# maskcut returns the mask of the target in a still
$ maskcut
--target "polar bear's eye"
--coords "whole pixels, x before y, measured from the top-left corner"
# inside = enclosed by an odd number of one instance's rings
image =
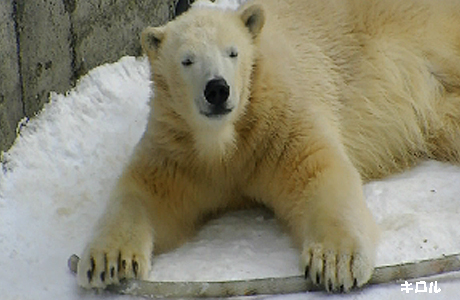
[[[236,49],[231,49],[229,53],[229,57],[234,58],[236,58],[238,55],[238,53]]]
[[[236,47],[232,46],[226,49],[226,54],[227,52],[228,57],[232,58],[236,58],[238,55],[238,51]]]
[[[193,60],[191,58],[187,58],[185,59],[181,62],[183,66],[187,67],[188,66],[192,65],[193,64]]]

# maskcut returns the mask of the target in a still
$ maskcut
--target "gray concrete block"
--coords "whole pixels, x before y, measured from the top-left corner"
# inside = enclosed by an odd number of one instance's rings
[[[73,25],[73,34],[75,50],[75,64],[77,76],[81,76],[91,69],[101,64],[113,62],[125,55],[140,55],[141,49],[139,40],[142,29],[149,25],[156,26],[165,23],[174,16],[175,6],[176,0],[165,0],[161,1],[155,0],[140,0],[136,1],[130,0],[102,0],[98,1],[75,1],[74,9],[71,13],[71,17]]]
[[[115,62],[124,55],[137,55],[142,53],[139,40],[142,29],[149,25],[156,26],[165,23],[174,17],[176,0],[42,0],[38,1],[10,0],[0,0],[0,151],[8,149],[16,136],[16,127],[21,118],[34,116],[48,100],[50,91],[61,93],[68,91],[79,77],[91,69],[105,63]]]
[[[73,76],[72,66],[73,58],[70,45],[71,37],[70,27],[71,27],[69,15],[65,9],[66,7],[62,0],[48,0],[46,1],[17,1],[17,15],[20,49],[21,71],[23,83],[23,93],[24,109],[27,116],[32,116],[41,109],[44,103],[48,101],[50,91],[65,92],[71,87]]]
[[[13,16],[14,12],[12,2],[8,0],[0,0],[0,90],[0,152],[6,150],[13,142],[16,136],[16,127],[18,123],[23,116],[23,108],[21,90],[21,84],[20,80],[15,23]]]

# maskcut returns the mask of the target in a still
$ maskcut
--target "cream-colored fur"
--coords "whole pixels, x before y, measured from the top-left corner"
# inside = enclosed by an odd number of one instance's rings
[[[223,210],[261,204],[269,207],[287,228],[301,251],[301,263],[307,277],[330,291],[348,291],[354,286],[362,286],[371,276],[378,237],[378,229],[363,199],[362,182],[401,171],[423,159],[435,159],[460,163],[460,2],[419,0],[258,0],[248,3],[236,12],[196,7],[163,27],[145,29],[141,41],[152,65],[155,96],[151,102],[152,110],[146,131],[112,195],[108,208],[83,255],[78,267],[78,281],[81,286],[102,288],[123,278],[145,278],[150,268],[150,256],[176,247],[186,240],[206,217]],[[231,112],[218,118],[202,115],[210,108],[203,95],[207,81],[218,76],[224,78],[230,87],[228,102]]]

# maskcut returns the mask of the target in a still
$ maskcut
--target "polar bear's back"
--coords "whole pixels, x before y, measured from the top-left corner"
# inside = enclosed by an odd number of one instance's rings
[[[421,158],[430,158],[460,162],[460,2],[451,0],[434,1],[424,0],[328,0],[324,1],[310,0],[255,0],[267,8],[267,23],[264,32],[283,40],[279,43],[292,44],[292,56],[297,67],[305,70],[297,84],[301,84],[302,80],[327,91],[319,101],[327,101],[339,110],[340,129],[344,143],[354,164],[365,179],[377,178],[400,171],[415,164]],[[333,82],[335,89],[326,85],[326,81]],[[322,62],[315,66],[312,57]],[[321,67],[322,72],[313,73]]]

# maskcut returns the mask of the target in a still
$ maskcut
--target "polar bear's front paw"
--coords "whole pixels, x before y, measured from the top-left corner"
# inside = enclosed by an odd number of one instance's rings
[[[366,283],[372,275],[374,264],[372,249],[366,249],[369,251],[362,251],[365,249],[352,249],[331,247],[327,247],[323,244],[319,243],[314,243],[305,245],[302,255],[302,266],[305,271],[305,277],[318,285],[323,285],[328,292],[347,292],[356,287],[360,287]]]
[[[81,287],[88,288],[104,288],[108,285],[117,284],[124,279],[145,279],[148,275],[150,264],[150,253],[145,253],[138,251],[128,245],[111,248],[105,247],[90,246],[85,252],[79,262],[77,270],[78,283]]]

